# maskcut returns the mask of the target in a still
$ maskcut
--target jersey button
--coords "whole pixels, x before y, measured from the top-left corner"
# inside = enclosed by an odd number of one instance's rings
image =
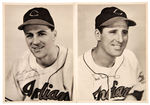
[[[106,78],[106,75],[101,75],[101,78]]]
[[[100,80],[100,75],[96,74],[93,74],[94,79],[96,80]]]
[[[116,75],[115,78],[116,79],[120,78],[120,75]]]

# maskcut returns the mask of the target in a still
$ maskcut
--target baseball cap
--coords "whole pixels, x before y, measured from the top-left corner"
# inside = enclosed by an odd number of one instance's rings
[[[97,28],[101,26],[108,26],[113,24],[114,22],[119,21],[121,20],[126,21],[128,26],[135,26],[136,24],[136,22],[132,20],[128,19],[126,13],[118,8],[114,7],[107,7],[103,9],[100,14],[96,17],[95,22],[95,28]]]
[[[40,7],[35,7],[37,8],[33,8],[26,12],[23,18],[23,24],[21,24],[18,28],[19,30],[23,30],[24,28],[24,26],[29,25],[45,25],[55,28],[53,19],[52,18],[49,12],[46,8]]]

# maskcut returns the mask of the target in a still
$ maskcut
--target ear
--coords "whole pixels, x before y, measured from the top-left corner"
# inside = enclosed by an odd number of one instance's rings
[[[101,39],[101,34],[99,30],[97,29],[95,29],[95,36],[97,41],[100,41]]]
[[[55,30],[53,30],[53,40],[55,40],[57,35],[57,31]]]

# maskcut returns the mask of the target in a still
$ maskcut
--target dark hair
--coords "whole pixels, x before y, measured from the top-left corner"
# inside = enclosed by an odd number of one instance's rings
[[[98,29],[102,35],[103,29],[107,26],[102,26],[95,28]]]
[[[51,30],[52,31],[56,28],[52,26],[48,26]]]

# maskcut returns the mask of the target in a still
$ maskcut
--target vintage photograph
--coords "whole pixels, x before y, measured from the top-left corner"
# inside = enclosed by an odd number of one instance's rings
[[[78,69],[77,76],[78,74],[77,83],[77,100],[86,102],[95,101],[107,102],[114,101],[123,101],[134,102],[138,101],[143,102],[147,101],[147,69],[147,3],[128,3],[124,4],[118,3],[106,3],[104,4],[79,4],[78,7],[78,56],[79,54],[78,63]]]
[[[39,101],[46,102],[78,102],[123,102],[148,102],[148,64],[147,60],[148,52],[147,44],[148,40],[148,21],[147,4],[146,2],[136,3],[101,3],[103,2],[95,3],[77,3],[40,3],[3,3],[3,31],[4,68],[3,73],[4,71],[4,102],[35,102]]]
[[[5,90],[4,88],[5,94],[5,101],[29,101],[38,100],[45,101],[43,100],[50,101],[72,101],[73,89],[73,42],[73,6],[70,4],[56,4],[58,5],[52,4],[23,4],[3,3],[3,7],[4,29],[4,36],[5,64]]]

